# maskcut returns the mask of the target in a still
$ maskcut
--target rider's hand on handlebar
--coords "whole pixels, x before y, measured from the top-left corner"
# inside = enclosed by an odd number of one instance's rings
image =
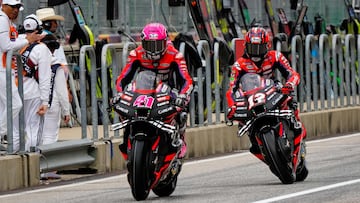
[[[186,103],[186,95],[182,94],[181,94],[177,95],[177,96],[174,101],[174,104],[179,107],[184,108]]]
[[[110,101],[110,104],[113,105],[117,104],[120,100],[122,95],[122,93],[121,92],[117,93]]]
[[[175,106],[182,108],[181,109],[185,107],[186,103],[187,96],[184,94],[179,94],[179,91],[177,89],[173,88],[171,91],[171,96],[173,99],[173,103],[174,101]]]
[[[286,83],[281,89],[282,93],[287,95],[291,94],[294,90],[294,84],[293,84],[290,82],[286,82]]]

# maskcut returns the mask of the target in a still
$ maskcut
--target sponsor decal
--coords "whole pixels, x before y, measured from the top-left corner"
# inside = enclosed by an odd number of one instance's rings
[[[149,39],[157,40],[158,38],[158,34],[156,33],[150,33],[149,35]]]
[[[272,100],[272,105],[276,105],[280,100],[282,97],[282,95],[280,95],[280,96],[273,101]]]
[[[173,108],[174,107],[170,107],[160,110],[158,110],[158,114],[163,114],[172,110]]]
[[[158,103],[157,106],[159,107],[169,104],[169,101],[165,101],[165,102]]]
[[[166,91],[167,93],[168,86],[164,85],[163,85],[161,89],[161,92],[165,93]]]
[[[129,110],[119,106],[120,105],[116,105],[115,109],[116,107],[116,109],[125,113],[128,113],[129,111]]]
[[[170,100],[170,96],[166,95],[168,96],[159,97],[157,98],[157,102],[161,102]]]
[[[247,110],[247,107],[245,106],[238,106],[237,105],[236,110]]]
[[[125,100],[130,101],[132,100],[132,97],[124,94],[120,97]]]
[[[235,112],[234,117],[247,117],[247,113],[238,114],[236,113]]]
[[[128,106],[130,106],[130,103],[123,100],[119,100],[121,101],[119,102]]]

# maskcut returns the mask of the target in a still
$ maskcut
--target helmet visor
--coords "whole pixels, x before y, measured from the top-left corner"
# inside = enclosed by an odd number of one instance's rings
[[[161,53],[165,50],[166,46],[166,41],[164,40],[143,40],[142,43],[143,49],[149,53],[153,54],[157,54]]]
[[[247,43],[246,46],[246,50],[249,55],[254,56],[262,56],[266,54],[268,50],[267,48],[267,44],[255,44]]]

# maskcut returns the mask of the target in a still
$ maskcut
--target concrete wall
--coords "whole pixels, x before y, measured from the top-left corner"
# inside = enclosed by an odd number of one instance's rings
[[[186,158],[202,157],[216,154],[220,154],[240,150],[246,150],[249,146],[249,142],[247,137],[236,137],[237,129],[236,124],[230,127],[223,124],[219,124],[205,127],[191,128],[187,130],[186,140],[188,145],[188,151]],[[308,139],[317,138],[324,136],[355,132],[360,132],[360,107],[352,107],[341,109],[334,109],[318,112],[301,113],[301,119],[307,130]],[[0,156],[0,191],[5,191],[38,185],[40,183],[39,166],[40,155],[35,153],[20,155],[12,155]],[[106,173],[125,169],[125,164],[117,145],[123,140],[119,139],[113,139],[108,141],[100,141],[95,143],[96,153],[96,161],[88,167],[98,169],[98,173]]]

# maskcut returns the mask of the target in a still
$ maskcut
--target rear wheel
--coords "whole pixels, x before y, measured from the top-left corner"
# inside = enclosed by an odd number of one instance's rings
[[[295,180],[295,174],[293,173],[291,168],[287,162],[280,158],[280,153],[278,149],[277,148],[277,141],[273,130],[271,130],[261,135],[263,136],[262,137],[263,143],[264,146],[265,156],[266,161],[269,163],[270,170],[274,172],[275,176],[276,174],[283,184],[292,184]]]
[[[132,181],[131,188],[133,197],[137,200],[144,200],[148,197],[149,193],[149,184],[150,184],[148,172],[149,170],[147,167],[147,155],[144,141],[135,140],[133,152],[132,173]]]

